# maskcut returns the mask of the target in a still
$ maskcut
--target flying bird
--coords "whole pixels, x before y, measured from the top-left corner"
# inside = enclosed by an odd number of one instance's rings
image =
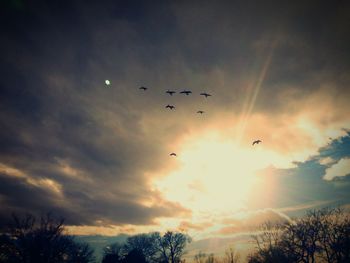
[[[147,87],[143,87],[143,86],[138,89],[146,91],[148,88]]]
[[[207,99],[208,96],[212,96],[213,95],[203,92],[205,93],[200,93],[200,95],[205,96]]]
[[[252,145],[255,146],[253,145],[258,144],[262,142],[261,140],[257,140],[253,141]]]
[[[165,92],[172,96],[175,92],[176,93],[177,92],[173,91],[168,90]]]
[[[175,106],[171,105],[168,104],[165,108],[169,108],[171,110],[175,109]]]
[[[192,93],[192,92],[188,90],[185,90],[179,93],[184,94],[188,95]]]
[[[175,156],[176,157],[177,156],[176,153],[171,153],[170,156]]]
[[[198,111],[197,112],[197,113],[202,114],[205,112],[201,110],[200,110]]]

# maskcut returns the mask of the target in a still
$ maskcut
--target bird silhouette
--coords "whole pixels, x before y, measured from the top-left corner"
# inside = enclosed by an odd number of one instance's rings
[[[192,93],[192,92],[188,90],[185,90],[179,93],[184,94],[188,95]]]
[[[208,96],[212,96],[213,95],[203,92],[205,93],[200,93],[200,95],[205,96],[207,99]]]
[[[252,145],[255,146],[253,145],[258,144],[262,142],[261,140],[257,140],[253,141]]]
[[[201,110],[200,110],[198,111],[197,112],[197,113],[202,114],[205,112]]]
[[[143,86],[138,89],[146,91],[148,88]]]
[[[173,91],[168,90],[165,92],[172,96],[175,92],[176,93],[177,92]]]
[[[165,108],[169,108],[171,110],[175,109],[175,106],[171,105],[168,104]]]
[[[176,157],[177,156],[176,153],[171,153],[170,156],[175,156]]]

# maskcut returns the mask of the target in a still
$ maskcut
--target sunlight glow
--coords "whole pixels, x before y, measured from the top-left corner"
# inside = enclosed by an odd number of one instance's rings
[[[263,145],[253,146],[251,144],[244,146],[239,146],[235,141],[220,137],[218,133],[210,132],[200,138],[193,138],[183,143],[183,149],[178,155],[177,160],[180,164],[178,169],[172,172],[167,176],[157,180],[154,184],[169,200],[176,201],[189,208],[195,213],[208,211],[221,213],[222,212],[236,211],[245,208],[245,204],[252,188],[258,184],[262,184],[258,186],[263,188],[263,183],[258,178],[256,172],[273,164],[286,163],[285,159],[277,154],[263,148]]]

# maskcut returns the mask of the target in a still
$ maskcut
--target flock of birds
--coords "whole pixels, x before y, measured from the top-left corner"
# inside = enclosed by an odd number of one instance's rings
[[[184,90],[178,93],[183,94],[187,96],[193,93],[189,90]],[[200,93],[200,95],[205,97],[206,98],[207,98],[213,95],[210,94],[205,92]],[[168,90],[165,92],[171,96],[172,96],[177,92],[172,90]],[[175,110],[175,106],[169,104],[164,107],[171,110]],[[253,146],[262,142],[261,140],[254,140],[252,144]],[[142,85],[139,89],[144,91],[148,90],[148,88],[143,86]],[[109,80],[105,80],[105,84],[110,87],[111,83]],[[205,112],[202,110],[198,110],[197,112],[198,114],[202,114]],[[172,156],[176,157],[177,155],[177,154],[173,152],[169,155]]]

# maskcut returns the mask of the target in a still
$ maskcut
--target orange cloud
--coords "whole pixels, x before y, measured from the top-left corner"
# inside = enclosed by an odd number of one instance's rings
[[[193,223],[189,221],[181,221],[179,225],[178,229],[182,231],[187,231],[191,229],[192,230],[202,231],[214,225],[212,224],[214,223],[209,222]]]

